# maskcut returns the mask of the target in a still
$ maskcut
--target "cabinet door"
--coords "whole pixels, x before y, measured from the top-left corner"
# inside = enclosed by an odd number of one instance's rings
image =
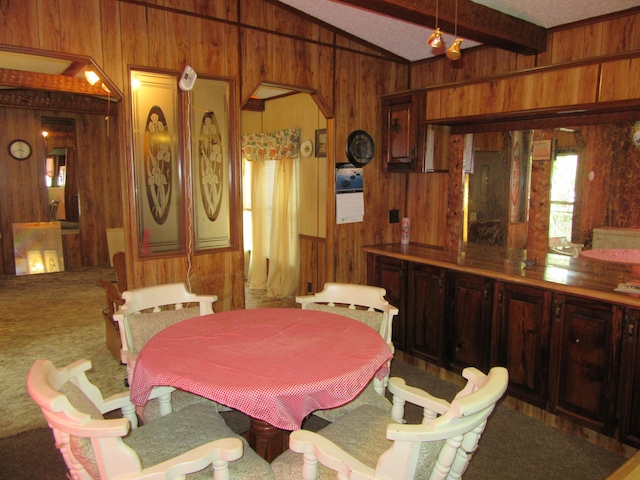
[[[546,408],[547,394],[550,327],[551,292],[540,288],[504,283],[499,283],[497,289],[497,303],[495,309],[492,356],[492,364],[506,367],[509,372],[509,394],[542,408]]]
[[[424,151],[418,146],[423,135],[419,130],[423,94],[417,93],[392,97],[383,98],[383,111],[385,116],[383,122],[382,157],[383,172],[421,172],[423,163]]]
[[[386,292],[386,298],[388,302],[399,309],[399,314],[394,318],[392,328],[392,340],[396,348],[406,352],[406,335],[405,331],[406,327],[405,290],[405,262],[394,258],[367,254],[367,284],[385,288]]]
[[[446,327],[447,337],[445,341],[446,361],[454,371],[461,372],[466,366],[474,366],[486,373],[489,365],[491,341],[490,336],[490,330],[492,303],[492,293],[493,281],[487,278],[458,272],[451,275],[449,283],[448,310],[450,314]]]
[[[608,435],[613,433],[615,421],[615,404],[617,387],[622,311],[621,307],[607,303],[578,297],[557,294],[554,296],[551,347],[549,399],[551,412],[565,417]]]
[[[640,310],[628,310],[623,321],[621,351],[620,392],[618,406],[620,425],[620,440],[631,445],[636,448],[640,448],[640,335],[637,330],[640,325]]]
[[[445,308],[446,270],[428,265],[410,263],[408,267],[407,304],[407,347],[410,354],[439,365],[444,365],[444,350],[443,333]]]

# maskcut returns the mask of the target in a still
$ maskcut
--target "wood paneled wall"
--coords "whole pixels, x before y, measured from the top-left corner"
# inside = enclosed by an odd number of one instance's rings
[[[217,311],[244,307],[243,258],[241,249],[236,251],[140,260],[132,255],[131,226],[133,211],[132,159],[128,67],[163,69],[179,72],[188,63],[201,75],[236,78],[238,106],[263,82],[286,84],[314,91],[331,113],[327,127],[330,135],[328,163],[343,160],[345,140],[352,130],[361,129],[368,131],[379,146],[381,137],[379,95],[408,88],[409,65],[385,59],[378,53],[263,0],[221,0],[213,3],[196,0],[155,0],[130,2],[114,0],[5,0],[0,25],[0,43],[90,56],[126,97],[121,105],[120,156],[125,201],[124,218],[128,241],[129,283],[134,287],[189,279],[193,292],[218,294]],[[388,209],[401,208],[405,202],[405,185],[403,176],[381,175],[380,156],[378,151],[374,159],[365,169],[366,210],[364,223],[335,226],[328,218],[327,245],[330,280],[364,282],[366,277],[364,257],[359,248],[366,244],[392,242],[399,234],[399,227],[388,224]],[[333,178],[329,178],[328,212],[332,211]]]
[[[189,279],[193,291],[218,294],[217,311],[244,307],[242,250],[139,261],[132,256],[130,224],[133,218],[132,157],[130,136],[128,70],[131,66],[181,71],[185,63],[203,75],[236,78],[238,106],[262,82],[292,85],[315,91],[329,109],[329,163],[344,160],[344,144],[350,132],[360,128],[370,133],[378,146],[381,142],[380,94],[511,73],[542,65],[554,65],[596,56],[640,49],[640,15],[636,14],[551,33],[548,51],[538,56],[525,56],[486,47],[464,53],[460,62],[439,59],[412,66],[383,58],[380,54],[263,0],[221,0],[213,3],[200,0],[152,0],[130,3],[124,0],[4,0],[0,28],[0,43],[90,56],[126,96],[121,104],[120,157],[125,201],[124,220],[129,242],[130,283],[133,287]],[[400,224],[388,224],[388,210],[399,209],[402,215],[420,215],[421,221],[412,224],[412,236],[428,243],[451,245],[451,230],[442,233],[442,224],[459,225],[460,206],[451,203],[461,185],[454,168],[448,175],[429,175],[381,174],[379,149],[371,163],[364,168],[365,214],[363,223],[333,225],[330,215],[327,227],[328,281],[365,282],[366,265],[361,246],[398,241]],[[332,193],[327,200],[329,213],[334,207]]]
[[[517,92],[517,88],[504,95],[495,95],[495,91],[474,91],[470,97],[465,86],[455,91],[460,95],[445,99],[437,94],[438,103],[427,102],[427,109],[437,116],[484,115],[508,110],[513,102],[529,102],[525,108],[540,108],[548,97],[542,91],[552,88],[556,99],[566,91],[566,103],[576,102],[617,101],[640,98],[638,82],[616,81],[620,78],[636,78],[640,73],[640,62],[638,58],[616,59],[616,55],[637,52],[640,48],[640,15],[637,11],[627,15],[614,15],[603,20],[550,30],[547,51],[536,56],[527,56],[487,47],[464,50],[460,60],[454,63],[443,56],[411,65],[410,87],[417,89],[464,82],[485,80],[492,77],[508,75],[514,76],[500,81],[518,88],[518,75],[535,67],[554,66],[576,67],[565,70],[572,74],[565,78],[562,68],[540,76],[539,93],[521,98],[512,98]],[[406,211],[409,217],[421,219],[412,223],[412,240],[455,250],[459,249],[462,217],[462,174],[460,169],[461,153],[452,148],[451,153],[451,167],[448,175],[432,174],[409,174]],[[549,188],[549,173],[547,168],[539,167],[532,172],[532,206],[530,214],[529,245],[533,255],[544,257],[546,246],[548,207],[539,203]],[[601,86],[594,80],[589,82],[589,90],[580,88],[586,72],[592,75],[598,73],[598,65],[580,67],[580,61],[603,59]],[[434,227],[434,222],[442,225],[442,216],[446,217],[446,233]],[[425,197],[425,192],[438,192],[436,197],[426,201],[416,201]],[[457,134],[451,138],[452,144],[459,144],[463,138]],[[442,107],[451,110],[447,115],[441,112]],[[593,199],[603,199],[600,191]]]

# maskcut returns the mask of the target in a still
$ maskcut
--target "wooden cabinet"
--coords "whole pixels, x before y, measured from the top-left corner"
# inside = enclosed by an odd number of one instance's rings
[[[421,172],[424,167],[424,133],[421,129],[424,106],[425,93],[418,92],[402,95],[382,97],[383,125],[382,150],[382,164],[384,172]]]
[[[447,309],[449,313],[445,331],[445,362],[453,371],[460,372],[467,366],[474,366],[483,371],[487,371],[490,363],[490,357],[493,280],[479,276],[460,272],[452,272],[448,277]]]
[[[551,300],[552,292],[544,289],[521,285],[499,282],[496,289],[492,339],[493,343],[491,364],[505,366],[509,372],[509,394],[541,408],[546,408],[549,358]]]
[[[615,423],[620,338],[623,308],[609,303],[561,294],[555,292],[552,309],[551,348],[549,384],[549,407],[551,412],[567,418],[609,435],[613,434]]]
[[[441,268],[422,264],[409,263],[407,268],[408,272],[407,291],[407,312],[406,331],[407,352],[414,356],[418,357],[439,365],[444,365],[444,337],[443,333],[445,312],[446,284],[446,270]]]
[[[405,273],[406,267],[405,262],[389,257],[379,256],[367,254],[367,284],[382,287],[386,289],[386,299],[391,304],[399,309],[399,314],[394,318],[392,328],[392,340],[396,348],[406,352],[406,317],[405,298],[406,294],[405,279]]]
[[[393,339],[397,349],[416,357],[458,373],[470,365],[486,372],[493,365],[506,366],[510,377],[509,394],[540,408],[636,447],[640,447],[640,310],[605,301],[564,293],[555,289],[500,280],[484,275],[367,252],[368,283],[386,288],[388,300],[401,311],[394,323]]]
[[[432,172],[446,172],[449,168],[449,148],[450,126],[425,123],[426,101],[426,94],[423,90],[410,93],[383,97],[382,101],[383,119],[382,160],[383,172],[404,172],[409,173]]]
[[[636,448],[640,448],[640,336],[639,332],[640,322],[640,310],[630,309],[625,315],[623,323],[621,343],[620,380],[618,411],[620,440]]]

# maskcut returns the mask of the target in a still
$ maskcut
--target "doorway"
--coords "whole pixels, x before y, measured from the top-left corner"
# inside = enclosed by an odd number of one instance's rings
[[[322,251],[325,250],[327,231],[327,199],[328,191],[327,156],[316,156],[315,147],[316,132],[326,129],[327,119],[310,93],[291,89],[279,90],[271,86],[265,95],[264,86],[259,88],[250,102],[253,106],[251,110],[243,109],[241,117],[242,134],[268,133],[294,128],[300,130],[299,141],[299,150],[296,154],[297,214],[295,220],[297,224],[296,234],[298,257],[296,270],[297,280],[290,291],[276,293],[280,296],[292,296],[306,292],[309,285],[314,289],[321,280],[323,285],[326,271],[324,264],[318,261],[318,245],[322,245]],[[256,248],[252,224],[253,210],[267,206],[267,202],[262,202],[258,205],[252,204],[251,176],[255,169],[250,161],[243,159],[243,205],[245,272],[249,287],[256,290],[266,289],[266,285],[259,280],[252,280],[252,269],[265,270],[265,281],[272,268],[270,255],[266,254],[266,259],[257,259],[257,249],[269,251],[270,243]],[[261,94],[266,96],[259,102],[255,102]],[[275,176],[270,182],[275,182]]]

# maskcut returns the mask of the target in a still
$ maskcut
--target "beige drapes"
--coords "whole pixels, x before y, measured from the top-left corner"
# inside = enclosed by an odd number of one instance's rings
[[[244,159],[252,162],[251,175],[251,205],[253,240],[248,277],[249,288],[267,289],[267,296],[282,298],[292,295],[296,292],[299,276],[299,259],[297,218],[298,204],[298,160],[300,129],[285,129],[277,132],[243,135],[242,151]],[[270,182],[273,182],[273,194],[271,198],[267,197]],[[268,165],[269,161],[275,161],[275,171]],[[269,268],[267,273],[267,258],[269,262]]]

